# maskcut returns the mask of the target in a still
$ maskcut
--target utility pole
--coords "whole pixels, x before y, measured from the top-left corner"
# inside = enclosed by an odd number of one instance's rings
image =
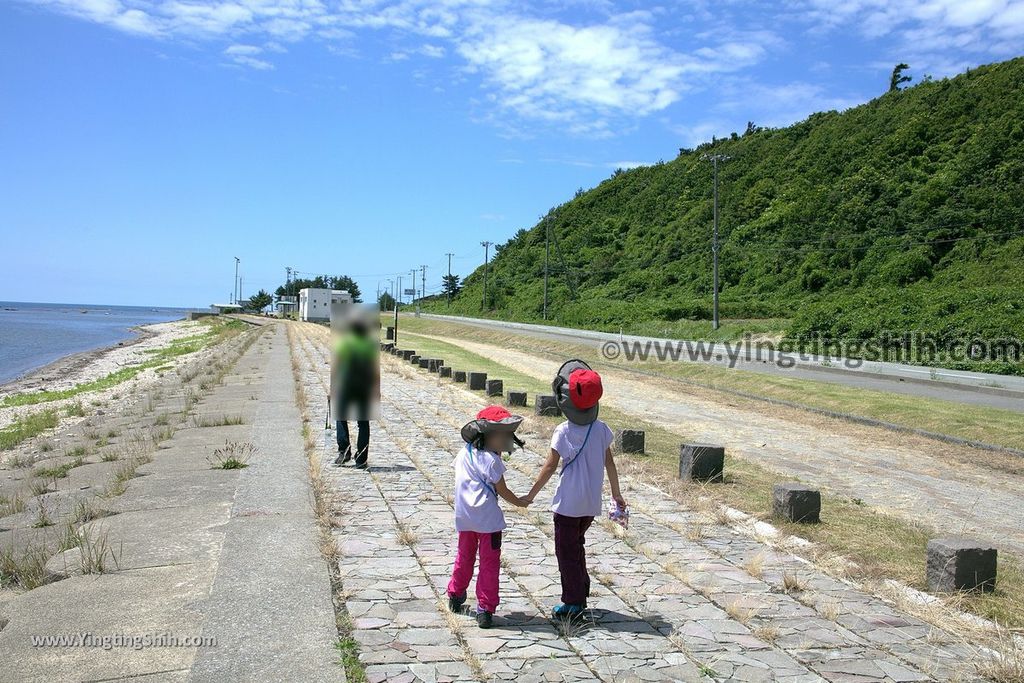
[[[240,260],[237,256],[234,257],[235,263],[235,279],[233,287],[233,294],[234,300],[230,303],[237,303],[238,298],[237,294],[238,290],[238,269]]]
[[[486,310],[487,273],[487,271],[489,256],[489,248],[493,243],[489,241],[482,241],[481,244],[485,249],[484,273],[483,278],[483,289],[482,310]]]
[[[451,289],[452,285],[451,280],[451,260],[454,253],[446,253],[448,260],[448,278],[446,282],[447,305],[450,309],[451,295]]]
[[[712,242],[713,264],[713,330],[719,329],[719,232],[718,197],[718,171],[719,163],[723,163],[732,157],[722,154],[703,154],[702,159],[711,161],[713,165],[713,237]]]
[[[549,224],[546,217],[544,221],[545,227],[545,246],[544,269],[543,298],[543,320],[547,321],[548,291],[548,275],[549,253]]]
[[[415,303],[416,299],[416,290],[415,286],[416,276],[416,270],[414,267],[411,271],[411,280],[413,292],[413,297],[411,303]]]
[[[425,286],[425,274],[427,267],[426,265],[421,265],[422,281],[421,297],[425,297],[426,293]]]
[[[399,298],[398,301],[401,303],[405,303],[402,301],[402,297],[404,297],[402,286],[402,276],[397,274],[397,290]],[[397,310],[397,303],[396,305],[396,312]]]

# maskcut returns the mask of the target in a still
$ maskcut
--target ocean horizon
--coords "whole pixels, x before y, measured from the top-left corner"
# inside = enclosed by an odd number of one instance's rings
[[[132,339],[138,335],[130,329],[138,325],[171,321],[183,318],[187,312],[196,309],[159,306],[120,306],[99,304],[53,303],[0,301],[0,384],[8,383],[66,356],[109,346]]]

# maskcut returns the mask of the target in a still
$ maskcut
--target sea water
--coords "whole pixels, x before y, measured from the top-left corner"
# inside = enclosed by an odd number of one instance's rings
[[[0,302],[0,384],[5,383],[67,355],[112,345],[133,338],[136,334],[129,328],[141,324],[172,321],[183,318],[188,309],[160,307],[113,306],[11,302]]]

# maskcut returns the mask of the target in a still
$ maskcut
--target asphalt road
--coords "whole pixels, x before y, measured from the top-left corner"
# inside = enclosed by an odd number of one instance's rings
[[[575,343],[593,347],[604,357],[611,359],[610,354],[617,353],[616,360],[625,361],[629,352],[661,344],[662,350],[669,345],[679,349],[678,362],[698,362],[772,375],[783,376],[990,407],[1024,413],[1024,377],[1018,377],[868,361],[863,361],[856,367],[849,367],[845,361],[810,355],[777,354],[773,357],[766,351],[743,346],[737,343],[682,341],[550,326],[421,313],[421,317],[504,331],[528,337]]]

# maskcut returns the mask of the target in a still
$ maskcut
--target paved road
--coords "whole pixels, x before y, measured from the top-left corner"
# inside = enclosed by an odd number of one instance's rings
[[[759,373],[840,384],[849,386],[1024,412],[1024,377],[1017,377],[867,361],[857,368],[845,368],[840,360],[826,366],[824,357],[809,356],[802,359],[789,357],[796,363],[793,367],[782,367],[769,359],[763,350],[759,358],[755,350],[720,342],[694,342],[600,332],[560,327],[430,314],[421,314],[422,317],[473,326],[495,329],[530,337],[580,344],[600,349],[608,342],[676,344],[685,344],[681,357],[728,368],[732,356],[735,368]],[[703,344],[703,352],[699,352],[697,344]]]

